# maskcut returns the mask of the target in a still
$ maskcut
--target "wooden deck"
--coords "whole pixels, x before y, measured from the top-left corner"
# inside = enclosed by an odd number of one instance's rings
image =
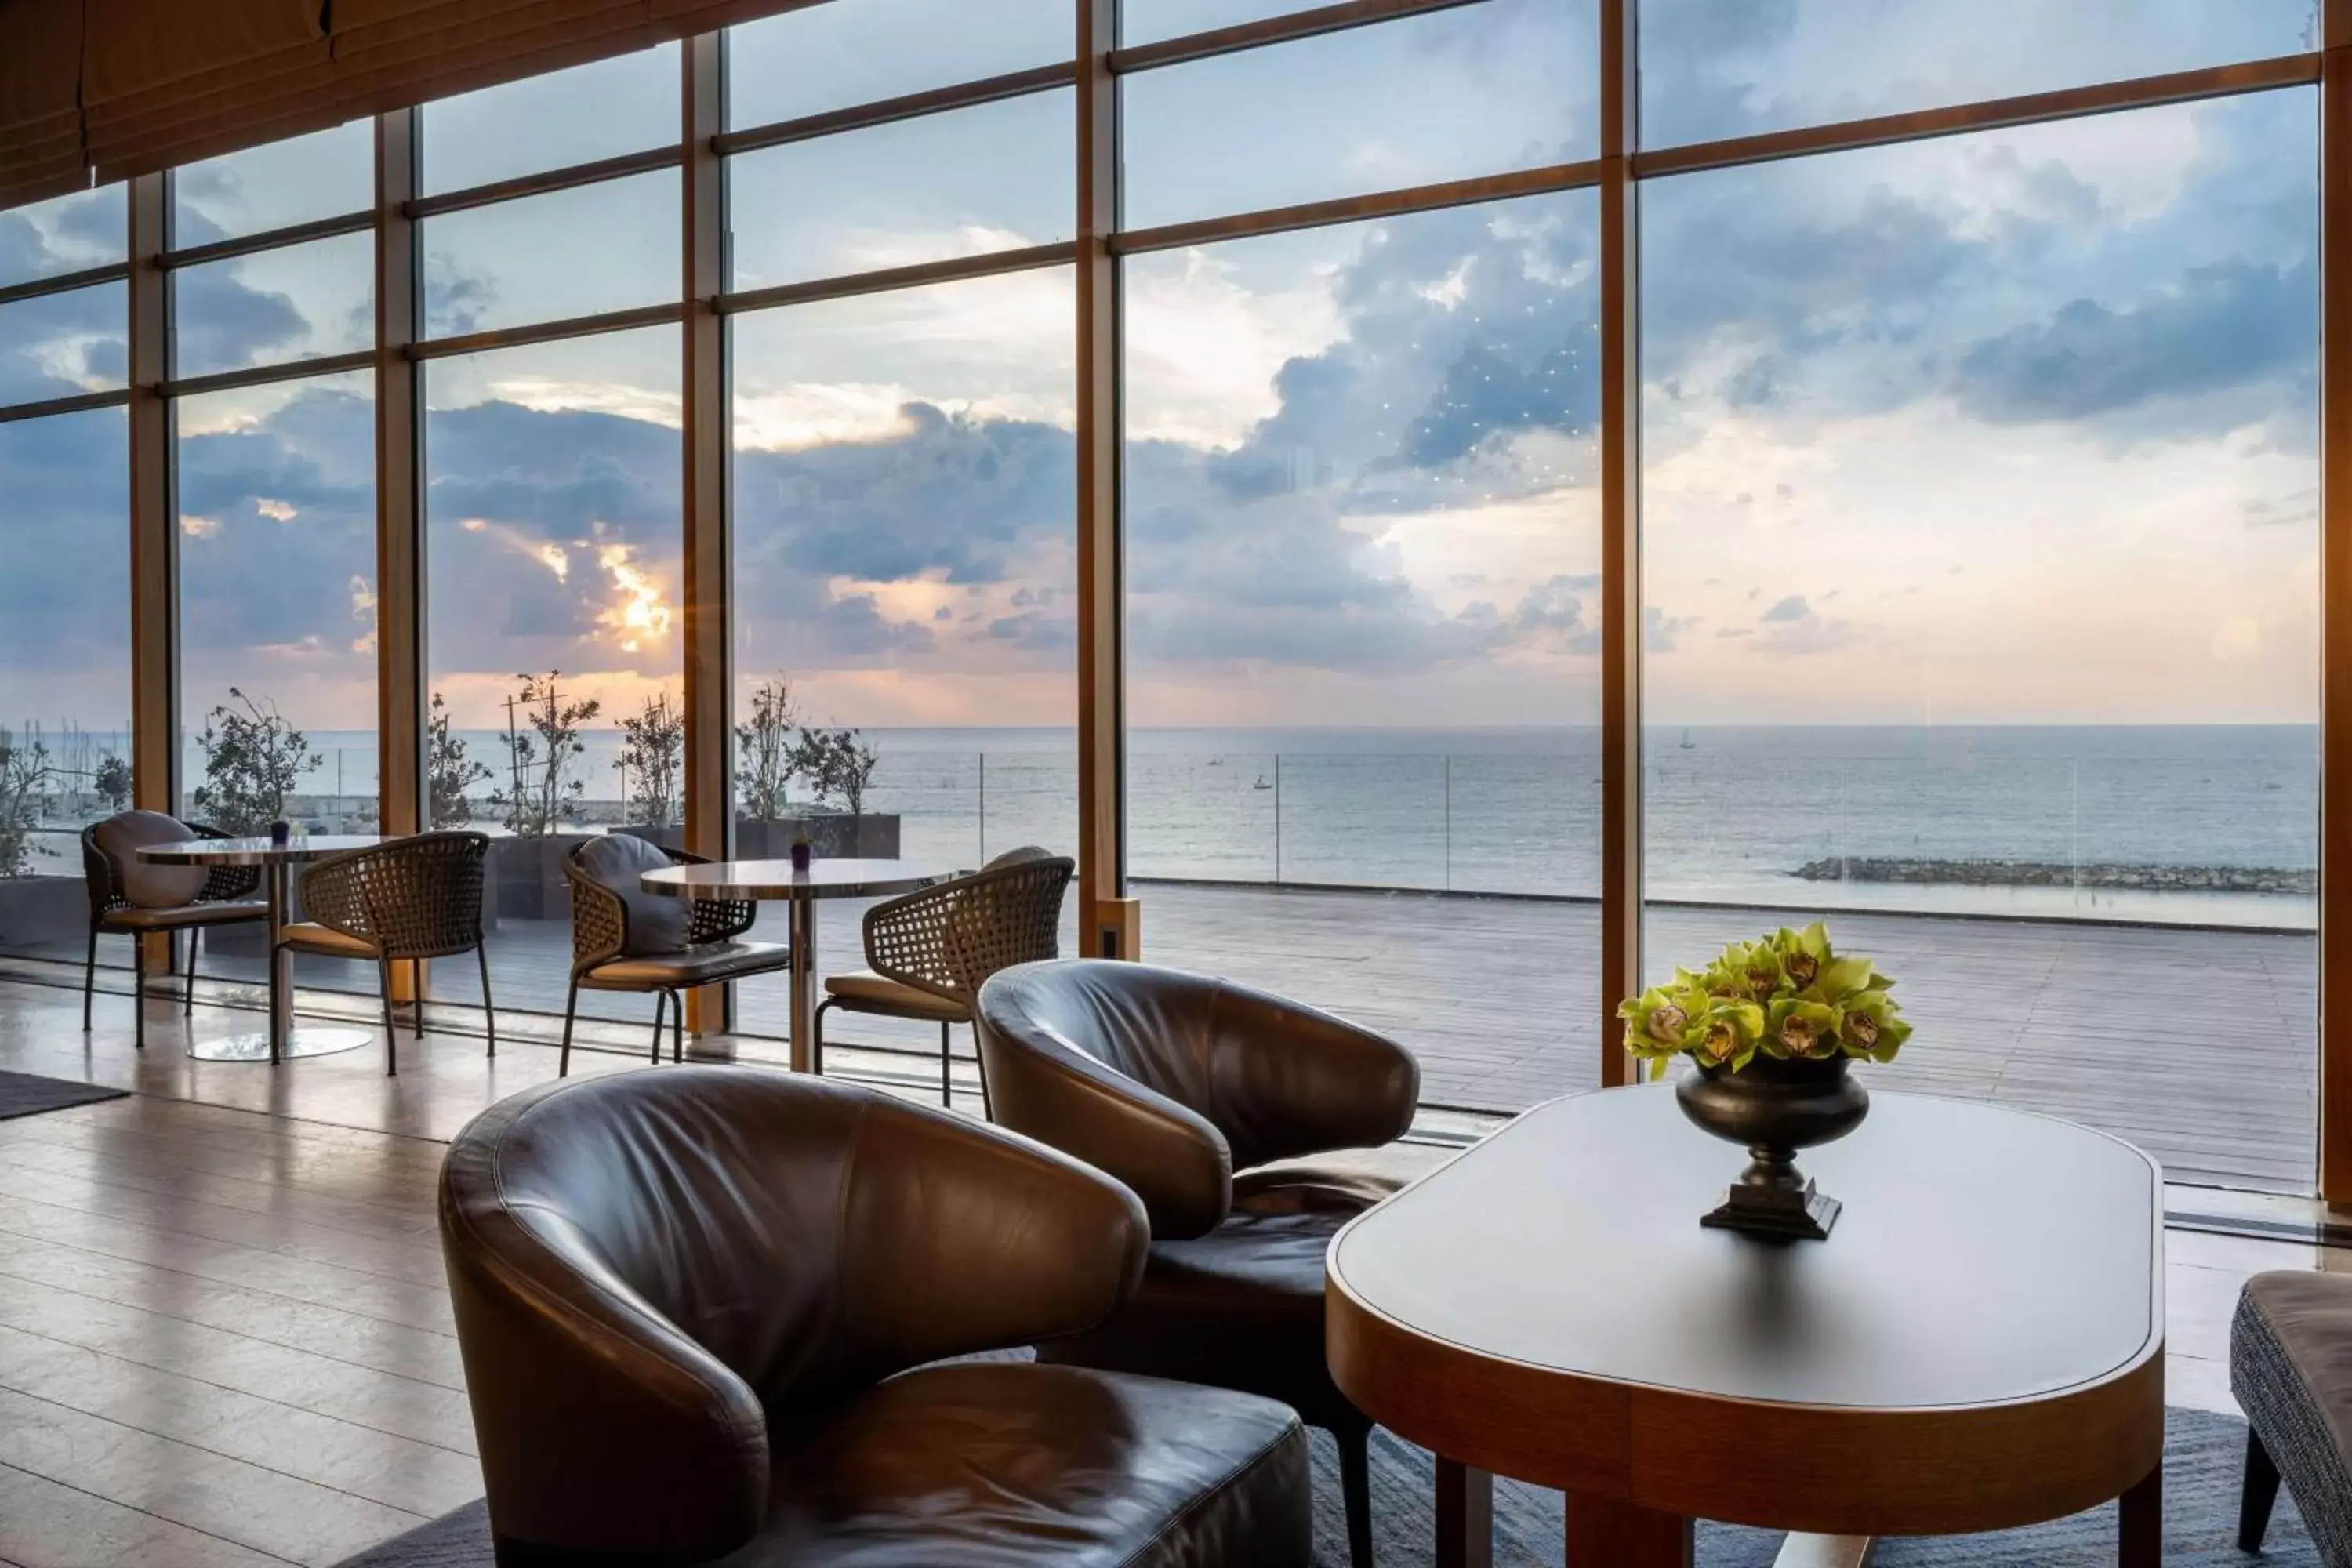
[[[1830,923],[1841,946],[1874,953],[1892,974],[1918,1033],[1902,1061],[1870,1072],[1872,1084],[1989,1100],[2087,1121],[2147,1148],[2175,1180],[2307,1194],[2315,1164],[2315,940],[2309,935],[1872,914],[1838,916]],[[1154,961],[1214,972],[1322,1005],[1394,1035],[1420,1056],[1431,1104],[1505,1114],[1595,1080],[1598,909],[1585,903],[1222,886],[1143,884],[1145,952]],[[501,1011],[562,1010],[569,933],[561,922],[508,922],[497,933],[492,962]],[[1657,973],[1800,916],[1788,911],[1666,908],[1653,911],[1648,943]],[[831,1019],[837,1042],[935,1052],[936,1031],[849,1015]],[[823,907],[819,962],[826,973],[861,967],[857,903]],[[738,1024],[751,1035],[780,1033],[786,1012],[781,978],[743,984]],[[373,993],[373,974],[359,965],[305,962],[304,984]],[[583,1014],[616,1021],[650,1021],[651,1004],[629,997],[583,995]],[[471,964],[436,965],[435,996],[470,1005],[478,994]],[[205,973],[258,976],[258,963],[207,954]]]

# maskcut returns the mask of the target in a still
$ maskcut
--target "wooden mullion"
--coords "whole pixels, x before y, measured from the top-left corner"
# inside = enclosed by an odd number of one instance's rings
[[[681,134],[684,146],[683,228],[685,319],[682,331],[684,613],[682,655],[686,731],[685,839],[690,852],[727,859],[732,843],[730,777],[733,634],[729,494],[730,429],[727,324],[717,305],[729,282],[724,158],[715,144],[725,120],[723,34],[713,33],[688,39],[681,52]],[[688,1025],[698,1033],[723,1032],[731,1026],[732,987],[722,984],[695,989],[687,996]]]
[[[1616,1004],[1641,991],[1643,897],[1642,763],[1642,607],[1639,522],[1638,188],[1633,168],[1638,105],[1635,26],[1638,0],[1601,0],[1601,226],[1602,689],[1601,964],[1599,1078],[1605,1086],[1633,1082],[1636,1065],[1624,1049]]]
[[[377,439],[376,484],[377,518],[376,620],[380,824],[386,835],[412,834],[430,828],[424,734],[426,717],[425,581],[422,468],[421,376],[406,352],[415,340],[421,321],[421,281],[415,226],[405,215],[405,205],[415,191],[419,159],[416,110],[402,109],[378,117],[375,125],[375,268],[376,340],[373,352]],[[428,983],[425,963],[393,967],[394,1001],[411,1001],[423,994]]]
[[[1124,866],[1123,574],[1121,564],[1120,264],[1113,247],[1119,218],[1119,89],[1110,63],[1118,35],[1118,0],[1076,0],[1078,72],[1077,112],[1076,329],[1078,850],[1082,950],[1087,956],[1139,957],[1139,909],[1126,894]]]
[[[170,247],[171,195],[167,174],[137,176],[129,184],[128,427],[130,486],[130,647],[131,684],[133,800],[139,808],[170,814],[181,810],[179,751],[178,542],[171,404],[161,389],[171,371],[171,287],[160,258]],[[145,944],[147,971],[168,969],[173,944],[167,934],[137,939]]]
[[[2338,1045],[2330,1006],[2352,1016],[2352,0],[2325,0],[2322,21],[2320,245],[2321,248],[2321,474],[2322,644],[2319,953],[2319,1189],[2330,1205],[2352,1205],[2352,1041]]]

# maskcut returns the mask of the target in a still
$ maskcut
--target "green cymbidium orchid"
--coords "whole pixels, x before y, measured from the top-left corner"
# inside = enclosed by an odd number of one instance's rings
[[[1901,1018],[1891,1000],[1882,989],[1862,993],[1844,1005],[1838,1045],[1848,1054],[1881,1063],[1893,1061],[1911,1032],[1911,1026]]]
[[[1819,1059],[1835,1055],[1840,1047],[1841,1016],[1838,1009],[1819,1002],[1786,996],[1774,1001],[1769,1006],[1763,1047],[1769,1054],[1786,1059]]]
[[[1645,1058],[1669,1057],[1684,1052],[1692,1020],[1687,1005],[1688,987],[1654,987],[1637,997],[1621,1004],[1617,1016],[1626,1021],[1625,1049]]]
[[[1735,1071],[1748,1064],[1761,1043],[1767,1021],[1765,1008],[1752,1003],[1723,1002],[1709,1008],[1694,1025],[1687,1049],[1703,1066],[1727,1066]]]
[[[1894,984],[1865,957],[1836,955],[1824,927],[1817,922],[1800,930],[1784,928],[1752,943],[1731,943],[1701,972],[1676,968],[1673,981],[1621,1004],[1617,1015],[1626,1022],[1625,1048],[1660,1064],[1683,1053],[1711,1068],[1742,1068],[1759,1050],[1777,1059],[1827,1060],[1840,1056],[1890,1062],[1911,1033],[1887,990]]]

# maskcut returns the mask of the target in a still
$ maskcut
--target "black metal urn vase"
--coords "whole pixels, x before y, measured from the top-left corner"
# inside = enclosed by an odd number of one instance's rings
[[[1702,1225],[1776,1239],[1825,1239],[1840,1213],[1840,1201],[1821,1193],[1795,1166],[1797,1151],[1843,1138],[1864,1121],[1869,1110],[1868,1091],[1850,1076],[1851,1058],[1842,1055],[1824,1059],[1778,1059],[1759,1053],[1742,1070],[1704,1066],[1678,1080],[1675,1093],[1681,1110],[1690,1121],[1714,1136],[1748,1146],[1752,1161],[1730,1188],[1725,1203],[1702,1217]]]

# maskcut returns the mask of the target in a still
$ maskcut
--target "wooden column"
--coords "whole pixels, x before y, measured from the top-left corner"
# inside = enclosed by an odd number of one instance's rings
[[[729,285],[724,162],[712,142],[724,129],[724,35],[714,33],[688,39],[681,51],[685,320],[683,327],[683,675],[686,723],[685,841],[691,852],[723,859],[731,852],[730,736],[732,684],[730,532],[729,493],[730,421],[726,325],[714,302]],[[731,1026],[731,987],[717,984],[688,994],[688,1022],[697,1032],[721,1033]]]
[[[377,551],[375,592],[381,831],[388,835],[412,834],[430,827],[424,742],[425,718],[425,579],[422,456],[421,374],[408,352],[418,337],[421,291],[415,228],[406,205],[417,194],[417,111],[403,110],[379,116],[375,123],[375,356]],[[395,964],[393,976],[395,1002],[414,999],[425,984],[424,963]]]
[[[129,187],[128,439],[131,515],[129,642],[131,651],[133,799],[139,808],[166,813],[181,811],[177,610],[178,536],[170,403],[162,390],[171,373],[171,289],[159,257],[170,247],[170,176],[159,173],[132,179]],[[168,935],[143,937],[149,973],[169,968],[173,947]]]
[[[2352,1037],[2337,1044],[2335,1024],[2352,1031],[2352,0],[2324,0],[2321,90],[2321,354],[2322,761],[2320,910],[2320,1190],[2329,1205],[2352,1205]]]
[[[1601,701],[1602,792],[1600,1082],[1612,1086],[1633,1081],[1636,1065],[1623,1049],[1615,1005],[1641,990],[1642,894],[1642,614],[1639,522],[1638,190],[1631,160],[1637,144],[1636,0],[1601,0],[1601,230],[1602,684]]]
[[[1082,951],[1086,956],[1140,957],[1140,904],[1126,897],[1124,866],[1123,577],[1120,541],[1121,481],[1120,349],[1122,309],[1118,261],[1111,244],[1119,222],[1119,94],[1108,57],[1117,41],[1118,0],[1077,0],[1077,208],[1076,258],[1076,337],[1078,853]]]

